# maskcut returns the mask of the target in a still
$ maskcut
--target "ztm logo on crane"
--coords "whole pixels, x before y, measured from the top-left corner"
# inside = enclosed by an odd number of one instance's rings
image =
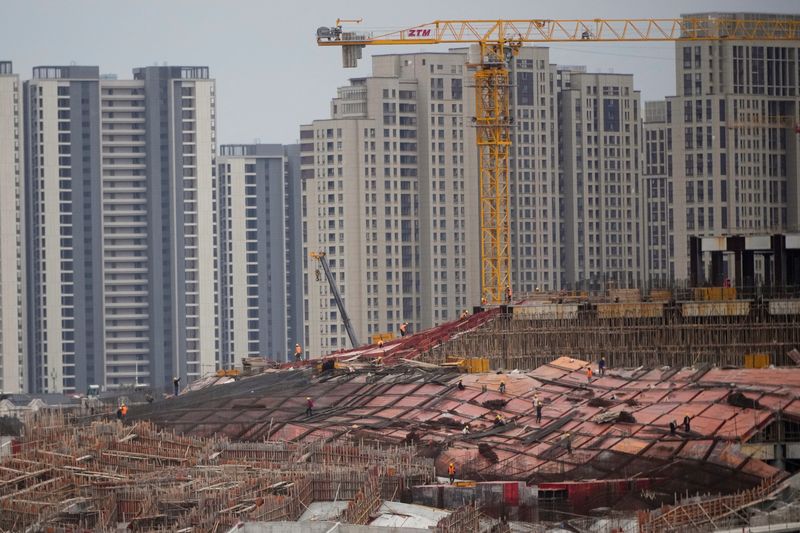
[[[408,37],[430,37],[431,33],[431,29],[409,29],[408,32]]]

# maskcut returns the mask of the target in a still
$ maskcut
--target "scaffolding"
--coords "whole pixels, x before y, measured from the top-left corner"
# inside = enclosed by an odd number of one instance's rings
[[[604,356],[609,367],[634,368],[644,365],[682,367],[703,363],[717,365],[743,366],[746,355],[756,353],[770,354],[770,363],[777,365],[794,364],[787,354],[800,345],[800,329],[797,315],[771,313],[769,302],[738,302],[562,304],[539,305],[539,314],[521,312],[522,308],[513,308],[477,329],[447,340],[419,356],[420,361],[441,364],[449,357],[489,357],[493,369],[504,368],[532,369],[547,363],[560,356],[565,356],[592,360]]]
[[[143,531],[171,531],[189,528],[205,531],[224,531],[240,521],[296,521],[313,500],[353,500],[352,510],[341,519],[365,521],[382,499],[399,499],[413,484],[430,482],[434,478],[433,461],[418,456],[414,447],[380,447],[363,444],[288,443],[282,442],[234,443],[223,437],[199,438],[175,434],[142,420],[126,426],[118,421],[96,421],[81,425],[61,412],[42,412],[26,421],[27,433],[15,444],[16,454],[0,462],[0,530],[66,531],[114,529],[119,522],[127,523],[129,529]]]

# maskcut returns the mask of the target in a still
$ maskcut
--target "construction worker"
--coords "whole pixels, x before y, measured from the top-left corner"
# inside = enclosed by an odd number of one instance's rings
[[[121,416],[122,419],[124,420],[126,417],[128,410],[127,404],[123,403],[120,408]]]
[[[690,417],[687,412],[683,420],[684,431],[689,432],[690,430]]]
[[[307,407],[305,413],[307,417],[308,417],[312,416],[314,404],[313,401],[310,397],[306,397],[306,403]]]
[[[605,368],[606,368],[606,364],[604,356],[601,356],[601,357],[598,364],[598,371],[601,377],[604,376]]]
[[[488,300],[485,294],[481,299],[481,304],[482,306],[486,306],[488,304]]]
[[[671,435],[675,435],[676,433],[677,425],[674,419],[669,423],[670,433]]]
[[[116,418],[119,420],[123,419],[122,418],[122,409],[123,408],[119,407],[118,408],[116,411]]]
[[[543,405],[541,400],[537,398],[535,401],[536,417],[536,423],[539,424],[541,423]]]
[[[465,390],[465,387],[462,380],[460,379],[457,385],[458,390],[462,391]]]
[[[587,373],[586,371],[587,378],[587,382],[591,382],[593,374],[591,367],[587,367]]]
[[[302,360],[303,352],[301,345],[297,342],[295,345],[295,362],[299,363]]]
[[[503,414],[497,414],[494,421],[494,426],[497,427],[503,426],[505,425],[505,421],[503,416],[501,415]]]
[[[572,455],[572,450],[571,435],[570,433],[566,433],[564,437],[566,450],[567,450],[568,454]]]
[[[182,379],[178,376],[173,377],[174,396],[177,396],[179,393],[179,387],[180,379]]]
[[[378,348],[379,348],[383,349],[384,345],[384,342],[382,338],[379,338],[377,344]]]
[[[405,337],[407,333],[408,328],[408,324],[407,322],[403,322],[400,326],[399,329],[401,336],[401,337]]]
[[[455,466],[453,462],[450,462],[448,466],[448,472],[450,483],[451,484],[453,484],[455,479]]]
[[[512,299],[512,290],[510,286],[508,285],[507,284],[505,291],[506,301],[507,303],[511,303]]]
[[[499,392],[502,394],[504,394],[506,390],[506,386],[504,380],[500,382],[499,388]]]
[[[468,310],[464,309],[462,313],[460,318],[463,319],[467,318],[469,317],[469,313]]]
[[[470,431],[469,427],[469,423],[465,424],[462,430],[462,434],[466,436],[467,434],[468,436]]]

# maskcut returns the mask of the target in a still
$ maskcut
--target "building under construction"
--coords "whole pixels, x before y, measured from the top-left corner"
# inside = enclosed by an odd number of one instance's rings
[[[651,532],[745,524],[779,500],[795,500],[791,476],[800,463],[800,370],[793,362],[800,342],[797,300],[722,300],[733,292],[696,293],[704,299],[690,301],[651,294],[644,302],[621,290],[598,302],[580,294],[537,295],[517,304],[483,310],[432,330],[294,365],[262,366],[259,373],[212,376],[176,397],[133,406],[122,424],[96,414],[70,424],[60,416],[43,414],[12,444],[13,454],[0,465],[0,528],[63,531],[112,529],[120,522],[135,530],[222,531],[237,524],[259,521],[252,531],[287,531],[311,512],[311,502],[347,501],[318,512],[341,524],[379,524],[387,502],[404,502],[451,509],[426,525],[442,531],[488,530],[506,527],[484,516],[537,523],[585,520],[598,509],[606,509],[608,524]],[[440,483],[453,463],[458,484]],[[792,506],[782,511],[784,521],[794,518]]]

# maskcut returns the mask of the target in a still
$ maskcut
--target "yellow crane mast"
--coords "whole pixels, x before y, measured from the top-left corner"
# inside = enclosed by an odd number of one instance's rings
[[[480,48],[480,62],[475,73],[476,111],[474,119],[478,149],[480,205],[482,293],[489,302],[502,302],[511,286],[510,259],[510,207],[508,174],[512,119],[509,106],[510,83],[507,63],[523,44],[558,42],[639,42],[722,39],[729,40],[800,40],[800,21],[787,19],[756,20],[711,16],[687,17],[676,19],[583,19],[561,20],[544,19],[510,20],[441,20],[377,35],[343,29],[340,18],[335,26],[317,28],[317,42],[319,46],[341,46],[344,67],[355,67],[365,45],[477,44]]]

